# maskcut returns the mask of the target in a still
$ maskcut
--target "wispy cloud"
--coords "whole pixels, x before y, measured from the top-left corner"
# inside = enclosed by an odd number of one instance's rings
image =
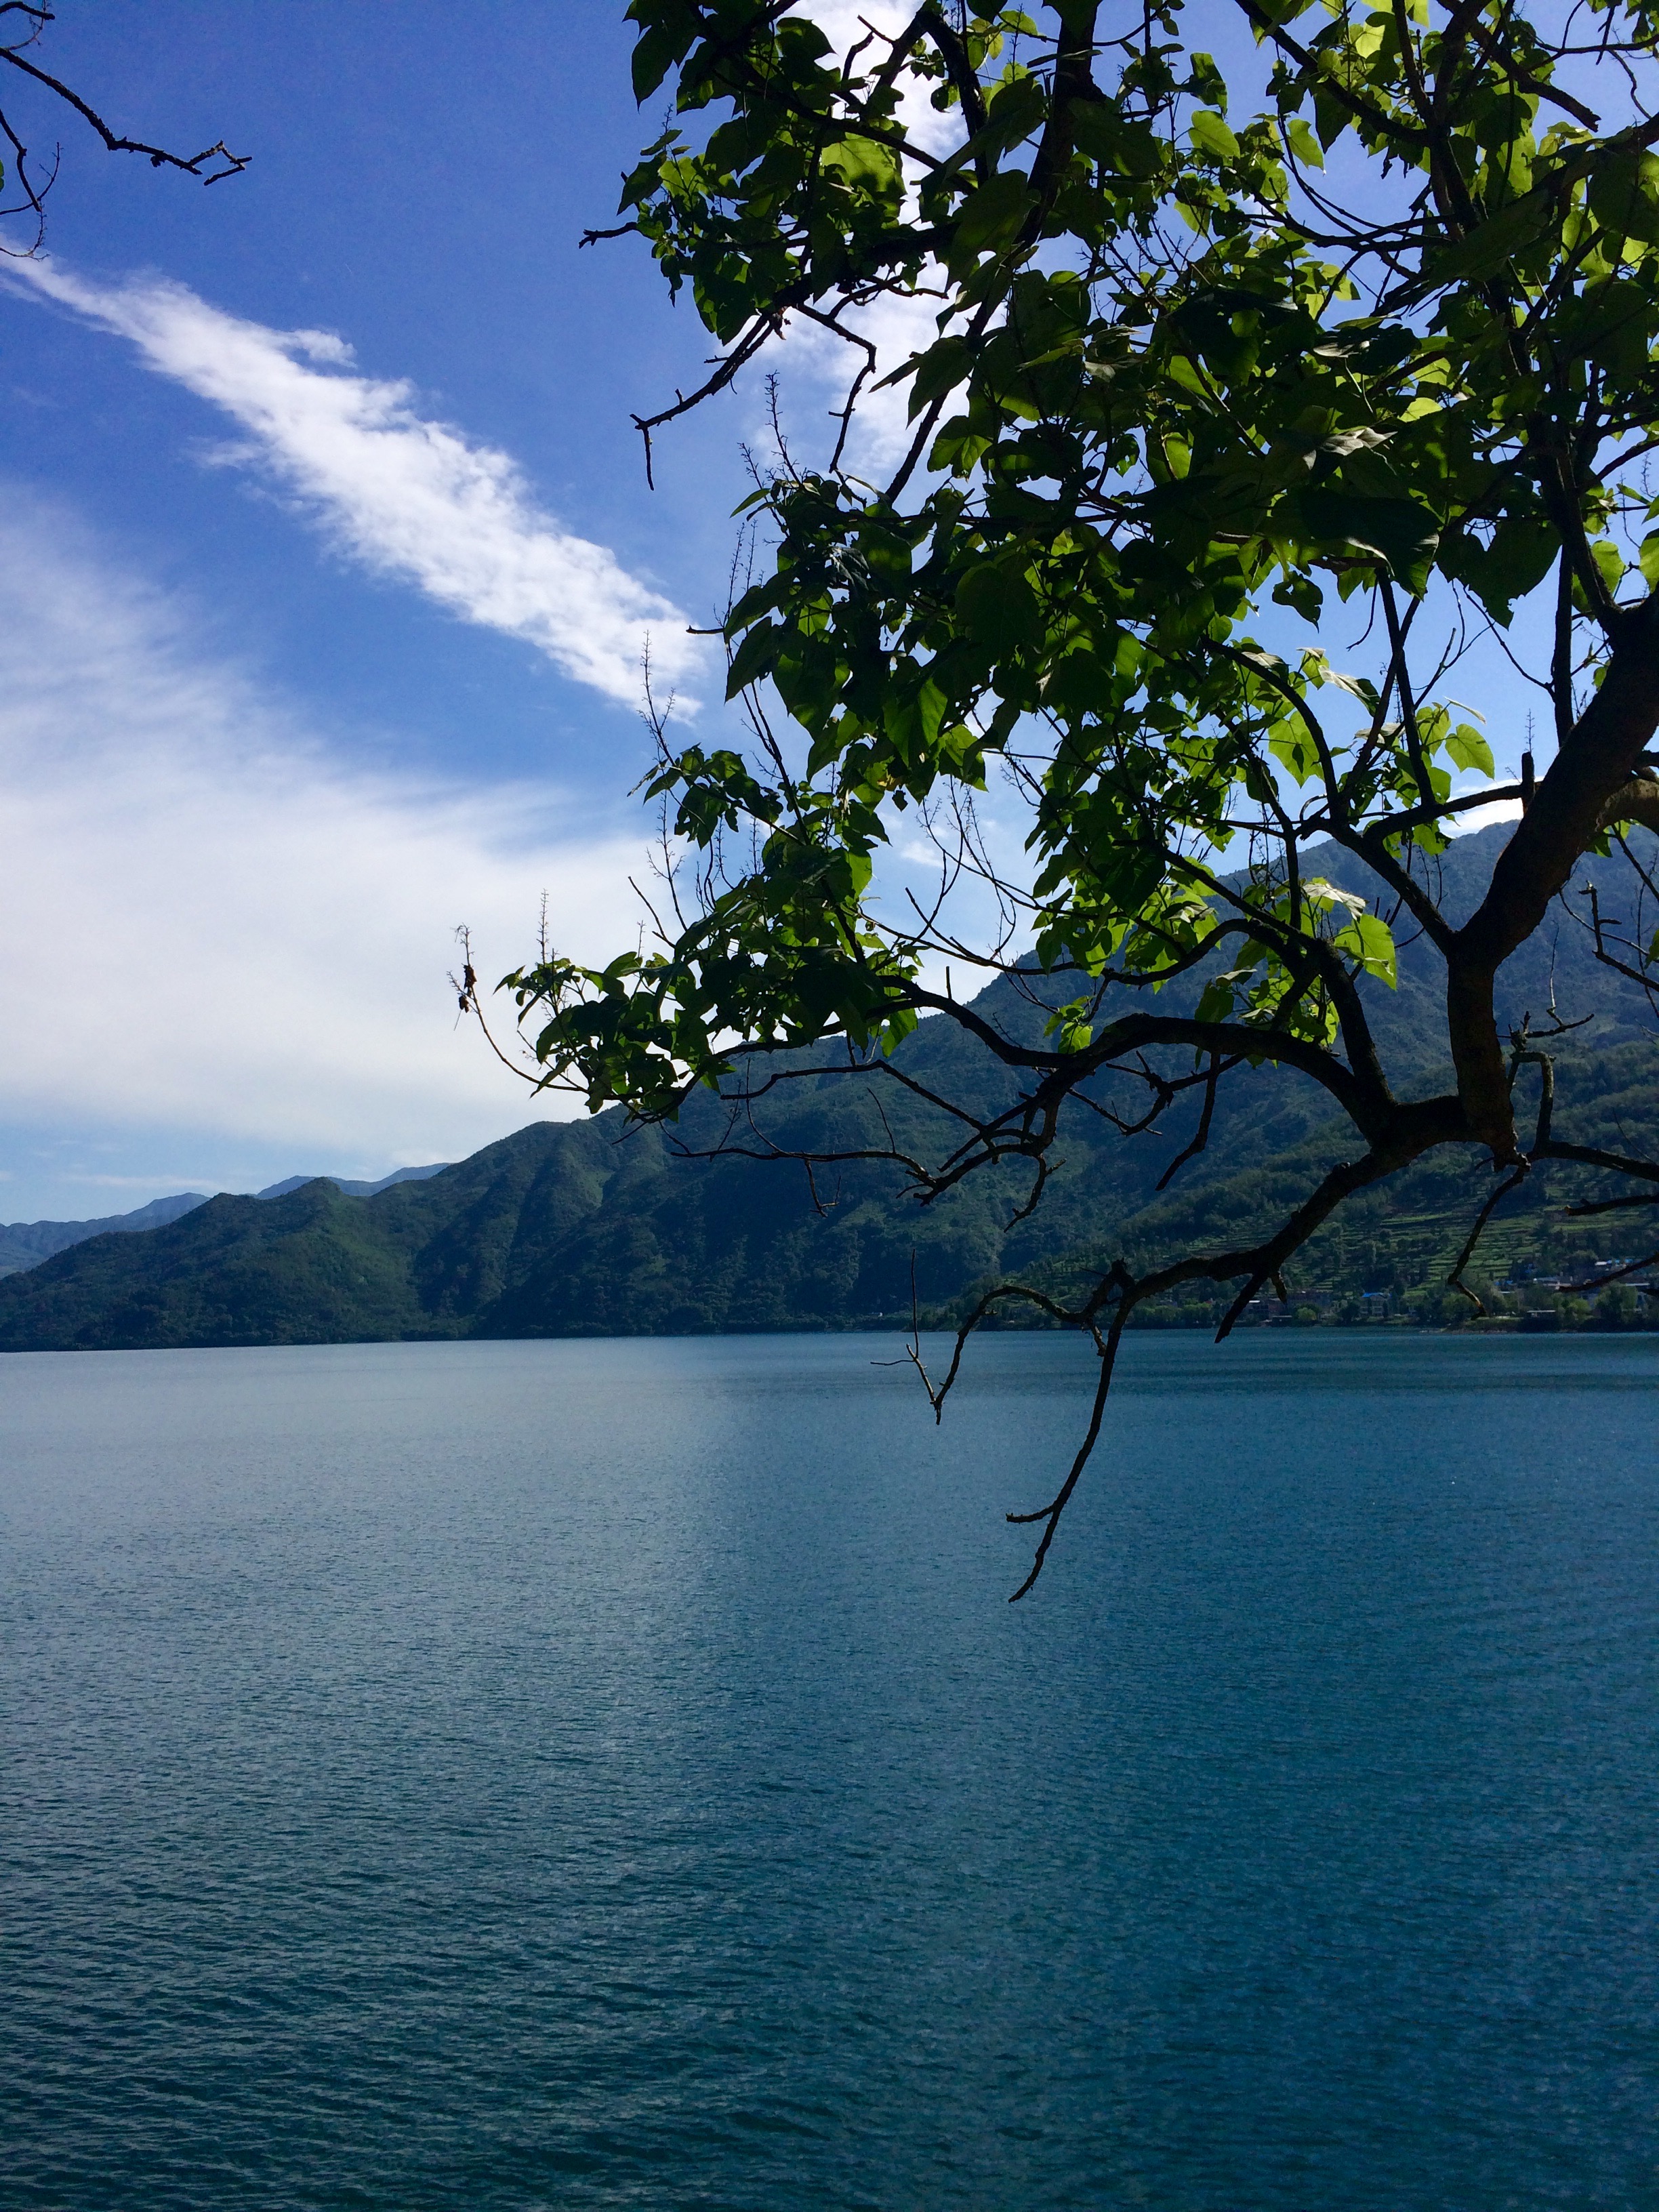
[[[206,657],[176,607],[118,575],[55,514],[32,514],[9,498],[0,542],[0,921],[8,953],[0,968],[0,1117],[16,1129],[70,1127],[96,1134],[99,1166],[118,1176],[137,1163],[122,1132],[179,1158],[276,1146],[290,1170],[322,1164],[353,1174],[464,1154],[545,1110],[491,1058],[472,1024],[459,1025],[447,981],[457,922],[473,925],[487,982],[533,950],[539,893],[549,892],[550,931],[562,950],[608,957],[634,936],[641,842],[558,823],[548,791],[459,789],[436,780],[353,772],[313,725],[242,672]]]
[[[225,410],[252,441],[252,455],[311,509],[339,546],[370,568],[413,582],[432,599],[466,621],[526,641],[575,679],[629,704],[641,696],[641,657],[648,636],[653,668],[667,684],[684,686],[701,659],[683,612],[625,570],[609,550],[567,532],[539,508],[513,459],[418,412],[410,385],[354,374],[352,350],[337,335],[319,331],[279,331],[225,313],[180,285],[158,278],[100,287],[46,259],[11,262],[9,276],[137,346],[148,366]]]
[[[936,301],[907,297],[884,297],[842,319],[875,347],[877,382],[867,382],[860,396],[842,464],[854,475],[876,483],[890,477],[906,456],[916,431],[908,414],[911,386],[878,382],[939,338]],[[791,323],[779,356],[784,413],[793,446],[799,436],[813,464],[822,464],[836,441],[848,389],[866,356],[821,325],[798,319]],[[765,451],[770,419],[754,422],[751,441]]]
[[[889,50],[889,43],[902,37],[915,12],[901,0],[805,0],[800,12],[811,17],[824,33],[836,55],[843,58],[857,46],[864,48],[860,66],[867,70],[879,65]],[[932,106],[930,83],[907,76],[903,81],[896,120],[912,142],[939,156],[953,149],[964,136],[959,110],[938,110]]]
[[[1521,802],[1517,799],[1496,801],[1486,805],[1473,808],[1448,820],[1444,826],[1448,834],[1455,836],[1470,834],[1499,823],[1519,820],[1522,811]]]
[[[915,434],[908,416],[910,385],[883,386],[878,381],[938,339],[938,299],[883,295],[861,311],[846,313],[842,321],[875,346],[878,380],[866,383],[842,458],[851,471],[876,483],[896,471]],[[861,364],[862,353],[816,324],[797,318],[778,356],[788,428],[814,463],[821,463],[836,437],[848,388]],[[822,28],[840,56],[863,43],[862,68],[878,65],[889,41],[902,37],[915,12],[901,0],[805,0],[805,10]],[[927,82],[906,76],[896,119],[912,143],[940,157],[959,145],[964,132],[959,111],[934,109]],[[764,451],[767,427],[756,421],[753,441]],[[929,288],[943,280],[931,267],[920,280]]]

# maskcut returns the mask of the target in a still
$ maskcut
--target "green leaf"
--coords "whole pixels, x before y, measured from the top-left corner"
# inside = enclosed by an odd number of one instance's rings
[[[955,599],[957,618],[969,637],[1000,653],[1034,645],[1041,639],[1043,627],[1042,611],[1030,581],[1023,573],[1008,571],[989,562],[969,572],[957,585]]]
[[[1218,160],[1236,160],[1240,153],[1239,141],[1219,113],[1200,108],[1192,115],[1189,125],[1189,136],[1193,146]]]
[[[1133,179],[1145,180],[1158,174],[1163,162],[1158,141],[1147,125],[1124,118],[1115,104],[1103,100],[1076,101],[1069,112],[1074,143],[1080,150],[1105,168]]]
[[[1499,272],[1512,258],[1540,239],[1553,219],[1551,200],[1541,191],[1520,199],[1434,257],[1429,280],[1434,285],[1484,281]]]
[[[820,160],[823,172],[838,177],[854,192],[884,203],[896,211],[903,196],[903,176],[896,155],[888,145],[866,137],[849,136],[825,150]]]
[[[770,672],[788,633],[783,625],[769,622],[757,625],[747,632],[733,656],[729,668],[726,693],[727,699],[735,698],[743,690]]]
[[[1593,214],[1616,236],[1650,244],[1659,243],[1659,158],[1648,150],[1626,148],[1601,161],[1591,175],[1587,198]]]
[[[957,216],[952,240],[953,248],[969,255],[995,250],[1012,240],[1019,231],[1035,200],[1025,177],[1016,170],[1000,173],[969,196]]]
[[[1104,714],[1113,704],[1118,689],[1111,665],[1103,665],[1091,651],[1079,650],[1067,654],[1053,667],[1043,685],[1044,703],[1054,712],[1070,718]]]
[[[890,694],[884,704],[883,715],[884,731],[907,767],[914,768],[921,764],[937,740],[950,702],[930,675],[908,694]]]
[[[909,412],[912,419],[926,406],[958,385],[971,371],[975,349],[964,338],[952,335],[939,340],[918,358],[910,394]]]
[[[1048,92],[1042,78],[1025,73],[1005,82],[989,102],[986,126],[973,142],[976,151],[993,160],[1040,129],[1048,112]]]
[[[1495,774],[1495,761],[1491,747],[1483,735],[1470,725],[1460,723],[1446,739],[1445,750],[1455,764],[1461,769],[1476,771],[1488,776]]]
[[[1624,578],[1626,565],[1622,551],[1612,540],[1602,538],[1593,543],[1590,549],[1591,556],[1610,593],[1616,593]]]
[[[1322,544],[1379,556],[1392,576],[1418,597],[1425,590],[1439,536],[1438,523],[1429,511],[1413,501],[1363,498],[1339,491],[1314,489],[1296,495],[1286,505],[1309,534]]]
[[[1559,538],[1554,528],[1542,517],[1505,517],[1486,546],[1471,535],[1460,535],[1442,548],[1442,564],[1447,573],[1472,586],[1495,620],[1506,628],[1510,621],[1513,601],[1528,594],[1544,579],[1559,552]]]
[[[1293,116],[1284,120],[1280,125],[1290,153],[1305,166],[1322,170],[1325,165],[1322,151],[1306,120],[1300,116]]]
[[[1312,738],[1299,720],[1291,719],[1278,725],[1269,735],[1269,748],[1272,754],[1284,764],[1300,786],[1304,786],[1321,773],[1321,762]]]
[[[1365,972],[1376,975],[1391,988],[1398,988],[1397,954],[1391,930],[1380,918],[1368,913],[1356,915],[1338,933],[1334,941],[1337,948],[1352,955]]]
[[[631,77],[635,100],[642,103],[659,88],[670,69],[684,59],[698,33],[696,14],[686,0],[635,0],[627,11],[627,19],[644,25],[631,57]]]

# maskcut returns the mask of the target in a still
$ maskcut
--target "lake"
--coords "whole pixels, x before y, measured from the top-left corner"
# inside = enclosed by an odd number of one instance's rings
[[[1066,1338],[984,1339],[940,1429],[888,1340],[852,1336],[404,1346],[12,1357],[1,1361],[0,2197],[9,2212],[591,2208],[1150,2208],[1175,2212],[1404,2212],[1659,2206],[1659,1337],[1471,1340],[1381,1329],[1132,1337],[1102,1447],[1033,1595],[1011,1607],[1031,1540],[1001,1517],[1048,1497],[1085,1421],[1093,1360]]]

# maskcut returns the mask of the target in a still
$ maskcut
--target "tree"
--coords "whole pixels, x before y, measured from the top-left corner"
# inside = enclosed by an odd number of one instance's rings
[[[904,1162],[923,1201],[996,1159],[1029,1160],[1036,1203],[1066,1115],[1098,1109],[1109,1079],[1143,1086],[1146,1124],[1196,1091],[1201,1146],[1238,1071],[1263,1066],[1312,1079],[1352,1127],[1350,1151],[1265,1240],[1137,1273],[1121,1259],[1068,1307],[1027,1285],[998,1284],[966,1319],[933,1406],[941,1408],[970,1330],[1007,1300],[1027,1298],[1094,1337],[1101,1370],[1087,1435],[1037,1527],[1031,1587],[1100,1431],[1121,1330],[1138,1304],[1190,1282],[1237,1286],[1221,1334],[1345,1200],[1439,1146],[1472,1146],[1501,1179],[1478,1211],[1460,1276],[1496,1199],[1547,1159],[1602,1170],[1601,1204],[1659,1202],[1659,1166],[1554,1138],[1550,1040],[1501,1004],[1501,965],[1564,898],[1607,959],[1649,982],[1659,944],[1572,893],[1579,859],[1659,820],[1659,533],[1644,466],[1659,439],[1659,91],[1652,0],[1582,0],[1565,15],[1503,0],[1231,0],[1260,63],[1225,73],[1187,40],[1180,0],[1119,15],[1072,0],[1026,15],[925,1],[907,18],[860,19],[845,51],[790,0],[632,0],[637,97],[675,80],[674,113],[624,185],[619,230],[641,234],[721,349],[703,386],[640,424],[647,442],[805,325],[846,343],[849,385],[827,452],[809,466],[783,447],[746,506],[775,540],[774,568],[730,605],[728,697],[744,702],[752,744],[678,744],[657,717],[672,908],[653,948],[587,969],[551,952],[507,978],[541,1081],[660,1120],[706,1085],[744,1107],[805,1066],[912,1083],[887,1056],[924,1013],[963,1024],[1019,1079],[1018,1101],[935,1158]],[[1448,1087],[1421,1096],[1390,1076],[1367,1012],[1407,929],[1444,965]],[[1454,796],[1456,772],[1495,773],[1490,742],[1447,694],[1459,661],[1493,640],[1534,687],[1549,734],[1511,781]],[[877,382],[873,317],[911,317],[908,450],[882,483],[860,481],[848,459]],[[1459,811],[1498,798],[1524,810],[1473,915],[1443,911],[1435,860]],[[994,896],[1000,926],[968,942],[946,897],[898,908],[875,897],[901,818],[936,840],[945,887]],[[1044,1019],[1018,1036],[955,996],[941,960],[1012,978]],[[1026,808],[1028,872],[994,864],[974,808],[994,774]],[[1341,672],[1322,642],[1346,605],[1365,664]],[[1316,872],[1321,846],[1364,865],[1364,901]]]
[[[0,0],[0,64],[46,90],[56,102],[72,109],[112,152],[141,155],[155,168],[167,167],[199,178],[204,184],[214,184],[247,167],[249,157],[233,155],[222,140],[192,155],[183,155],[117,132],[74,88],[41,66],[27,51],[35,46],[46,25],[55,20],[53,10],[28,0]],[[31,169],[29,151],[7,109],[0,106],[0,135],[11,152],[9,175],[0,163],[0,186],[8,185],[19,195],[9,205],[0,205],[0,215],[29,214],[34,220],[35,235],[27,252],[37,250],[43,236],[46,199],[58,173],[58,149],[55,149],[43,174]]]

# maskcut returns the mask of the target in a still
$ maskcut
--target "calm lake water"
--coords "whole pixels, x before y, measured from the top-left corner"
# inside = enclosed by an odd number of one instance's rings
[[[1046,1497],[1082,1423],[1092,1362],[1066,1340],[1004,1336],[981,1344],[943,1429],[876,1338],[492,1344],[35,1357],[1,1360],[0,2197],[9,2212],[587,2208],[1127,2208],[1230,2212],[1659,2207],[1659,1339],[1486,1340],[1325,1332],[1134,1338],[1105,1443],[1036,1592],[1011,1608],[1030,1540],[1000,1516]]]

